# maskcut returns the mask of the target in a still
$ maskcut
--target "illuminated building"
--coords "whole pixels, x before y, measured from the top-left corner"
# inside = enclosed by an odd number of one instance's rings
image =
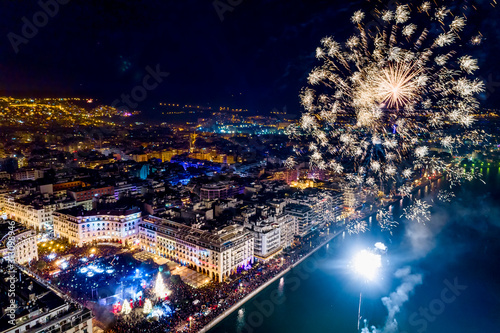
[[[170,162],[170,161],[173,157],[181,154],[185,152],[187,152],[183,150],[170,150],[166,151],[162,151],[161,154],[161,158],[162,162]]]
[[[266,219],[259,219],[256,221],[250,221],[244,224],[245,228],[254,236],[254,255],[257,259],[266,260],[277,254],[282,250],[281,243],[281,229],[279,224],[275,222],[274,218],[268,218]]]
[[[243,188],[230,184],[218,183],[220,184],[208,184],[203,186],[200,190],[200,200],[207,200],[224,199],[232,197],[237,194],[242,193]]]
[[[138,193],[138,189],[136,184],[129,183],[126,181],[116,181],[114,187],[114,196],[116,200],[120,199],[121,197],[131,195],[135,195]]]
[[[245,268],[253,262],[254,242],[253,236],[242,226],[236,225],[227,226],[223,229],[210,232],[153,216],[149,216],[143,219],[139,227],[140,243],[142,249],[184,264],[190,265],[199,272],[208,276],[212,279],[220,282],[239,269]]]
[[[341,193],[333,192],[319,191],[319,192],[307,194],[297,194],[287,200],[288,202],[307,206],[312,209],[312,223],[321,227],[328,223],[336,222],[339,218],[342,211],[342,197]]]
[[[33,229],[29,229],[19,223],[12,220],[0,220],[0,253],[2,257],[16,262],[20,264],[24,264],[29,262],[32,260],[38,260],[38,250],[36,240],[36,233]],[[7,243],[11,238],[13,246],[8,246]]]
[[[313,222],[314,212],[311,208],[305,205],[295,204],[290,204],[285,207],[285,212],[291,215],[296,218],[297,224],[297,234],[302,237],[308,234],[311,230],[313,226]]]
[[[292,215],[284,212],[285,203],[287,202],[276,200],[267,205],[252,205],[248,206],[242,211],[240,216],[235,219],[244,225],[254,236],[254,256],[259,260],[268,260],[277,254],[283,249],[291,246],[294,240],[294,236],[298,234],[297,219]]]
[[[76,207],[72,209],[62,210],[54,213],[54,236],[61,237],[79,246],[93,242],[115,242],[123,244],[133,244],[138,235],[138,226],[141,220],[141,213],[138,208],[105,210],[98,211],[94,210],[88,211]]]
[[[154,151],[146,154],[136,155],[131,155],[133,160],[137,161],[138,162],[146,162],[150,160],[151,159],[158,159],[162,161],[163,162],[170,162],[173,157],[179,155],[186,153],[188,153],[188,150],[180,149],[173,149],[171,150]]]
[[[44,172],[40,170],[34,169],[23,169],[16,171],[13,176],[14,179],[17,180],[21,181],[26,180],[35,180],[41,178],[43,178],[44,174]]]
[[[315,183],[313,180],[307,179],[301,179],[297,181],[292,181],[290,185],[292,187],[294,187],[302,189],[311,188],[315,187]]]
[[[58,191],[72,189],[70,188],[85,187],[90,185],[90,184],[82,182],[83,181],[70,181],[68,182],[53,184],[53,191]]]
[[[349,210],[353,210],[357,207],[361,205],[362,201],[360,195],[360,191],[357,189],[349,187],[345,187],[347,188],[344,188],[343,195],[344,207]]]
[[[142,164],[135,165],[129,168],[128,170],[130,175],[137,178],[144,180],[148,177],[150,170],[149,164],[145,163],[140,163]]]
[[[275,220],[280,227],[280,235],[281,247],[284,248],[290,247],[294,243],[295,235],[299,235],[298,229],[298,225],[296,217],[291,214],[286,213],[282,213],[275,216]]]
[[[137,162],[147,162],[148,160],[148,154],[134,154],[130,156],[132,160],[136,161]]]
[[[86,187],[77,189],[74,189],[70,191],[67,191],[68,195],[78,202],[89,200],[91,200],[95,198],[97,198],[103,195],[114,195],[114,187],[112,186],[106,186],[102,187],[99,187],[87,189]]]
[[[53,212],[57,210],[73,207],[77,204],[74,200],[68,197],[59,198],[47,193],[42,195],[29,195],[21,197],[10,194],[6,194],[0,195],[0,204],[4,209],[4,211],[9,218],[40,231],[42,230],[49,231],[53,229]]]

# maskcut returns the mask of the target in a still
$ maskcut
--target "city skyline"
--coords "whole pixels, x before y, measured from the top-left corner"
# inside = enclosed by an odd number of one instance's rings
[[[498,0],[436,0],[432,1],[360,0],[349,2],[321,0],[211,0],[207,1],[41,0],[3,2],[0,34],[0,112],[0,333],[128,333],[181,332],[185,333],[328,332],[387,333],[495,332],[500,325],[499,268],[494,259],[500,256],[500,101]]]

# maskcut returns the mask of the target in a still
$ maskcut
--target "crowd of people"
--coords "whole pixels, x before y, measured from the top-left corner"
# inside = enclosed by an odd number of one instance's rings
[[[60,251],[50,251],[47,246],[39,246],[38,252],[39,254],[39,259],[30,263],[30,269],[39,275],[48,279],[49,279],[60,273],[64,273],[64,268],[62,271],[56,263],[64,257],[67,264],[73,269],[92,261],[112,256],[120,252],[122,248],[111,245],[104,245],[94,246],[88,245],[80,247],[74,246],[71,245],[58,240],[59,243],[64,245],[64,254]],[[82,258],[87,258],[86,262],[81,261]]]
[[[95,260],[74,266],[62,273],[53,279],[60,289],[68,293],[74,298],[84,304],[97,299],[109,297],[115,294],[122,282],[139,287],[142,279],[138,275],[136,278],[134,273],[141,265],[131,258],[131,254],[123,254],[105,258],[99,258]],[[95,273],[87,267],[95,267],[103,271],[100,273]],[[89,277],[88,271],[93,276]],[[82,272],[83,268],[88,269]]]
[[[177,276],[171,276],[168,268],[163,271],[153,262],[141,263],[133,259],[131,253],[117,254],[116,248],[107,246],[99,247],[97,255],[92,248],[79,249],[68,259],[69,267],[55,276],[51,275],[50,266],[38,271],[38,274],[82,304],[91,308],[98,322],[107,327],[107,331],[116,333],[173,331],[196,332],[229,309],[249,294],[295,263],[325,241],[326,235],[321,237],[319,233],[289,251],[269,261],[254,263],[249,270],[240,270],[224,282],[213,282],[197,289],[186,284]],[[104,298],[119,295],[127,302],[131,295],[123,292],[127,289],[141,291],[143,296],[140,303],[135,300],[132,311],[127,314],[113,310],[113,305],[108,302],[97,302]],[[162,274],[171,293],[167,299],[158,298],[155,294],[154,284],[157,274]],[[143,312],[143,302],[147,298],[152,301],[153,308],[162,310],[163,314],[158,316],[148,315]],[[100,269],[99,273],[93,274],[91,269]],[[81,272],[86,266],[89,271]]]
[[[271,279],[285,270],[321,244],[328,236],[315,237],[306,242],[296,249],[281,256],[263,263],[254,264],[252,268],[246,271],[242,271],[230,277],[228,281],[220,283],[215,282],[197,289],[190,286],[177,279],[171,278],[169,285],[172,293],[168,299],[173,311],[169,314],[161,317],[156,320],[150,318],[146,319],[142,312],[122,316],[118,314],[116,322],[107,330],[111,332],[121,333],[130,332],[149,332],[172,331],[196,332],[255,290]],[[154,305],[159,307],[162,300],[155,300]]]

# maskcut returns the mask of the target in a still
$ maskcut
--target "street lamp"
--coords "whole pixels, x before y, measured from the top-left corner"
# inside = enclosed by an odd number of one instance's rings
[[[382,265],[381,255],[369,250],[362,250],[353,257],[352,266],[355,273],[359,275],[366,281],[372,281],[378,276],[378,272]],[[360,309],[361,311],[362,292],[360,292],[358,311],[357,329],[359,330],[361,318]]]

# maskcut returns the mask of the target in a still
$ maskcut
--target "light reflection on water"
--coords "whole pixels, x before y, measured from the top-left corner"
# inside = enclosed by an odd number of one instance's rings
[[[284,285],[285,285],[284,281],[284,277],[281,277],[279,281],[278,289],[278,293],[279,297],[282,297],[284,293]]]
[[[245,325],[245,310],[244,308],[240,308],[237,313],[237,327],[239,333],[243,328]]]

